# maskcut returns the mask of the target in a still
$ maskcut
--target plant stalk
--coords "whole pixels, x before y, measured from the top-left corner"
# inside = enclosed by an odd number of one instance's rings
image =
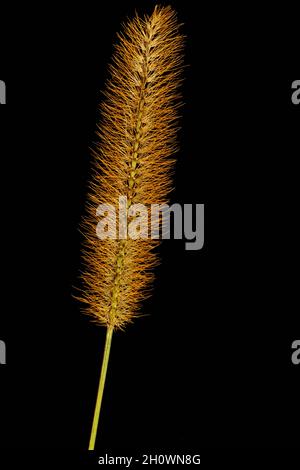
[[[103,358],[101,371],[99,384],[97,397],[91,433],[89,445],[89,450],[94,450],[98,427],[100,414],[104,388],[105,384],[108,365],[110,353],[112,338],[113,331],[113,327],[109,326],[107,329],[105,345]]]

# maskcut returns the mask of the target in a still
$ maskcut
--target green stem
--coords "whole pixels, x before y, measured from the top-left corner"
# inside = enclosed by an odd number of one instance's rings
[[[89,450],[94,450],[98,427],[100,413],[102,400],[106,377],[110,353],[112,338],[113,331],[113,327],[108,327],[107,329],[105,345],[102,365],[100,378],[98,391],[96,404],[94,414],[93,422],[90,439],[89,446]]]

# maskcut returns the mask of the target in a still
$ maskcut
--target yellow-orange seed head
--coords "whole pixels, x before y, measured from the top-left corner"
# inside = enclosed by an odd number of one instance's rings
[[[83,230],[85,237],[83,259],[84,263],[83,286],[80,299],[84,302],[86,311],[97,323],[115,328],[122,328],[138,314],[141,301],[148,295],[153,275],[153,268],[157,262],[157,256],[153,250],[158,242],[150,239],[99,239],[96,233],[96,229],[99,218],[95,213],[99,204],[110,204],[117,208],[119,204],[119,196],[127,196],[127,211],[132,204],[141,203],[148,207],[152,204],[162,204],[167,202],[172,183],[171,175],[174,162],[173,156],[176,151],[176,137],[180,96],[178,89],[180,83],[183,64],[183,36],[180,34],[175,12],[169,7],[155,7],[151,16],[136,17],[125,25],[116,46],[110,71],[110,78],[106,86],[105,98],[101,106],[101,120],[97,131],[99,142],[94,152],[93,171],[89,189],[86,215],[83,222]]]

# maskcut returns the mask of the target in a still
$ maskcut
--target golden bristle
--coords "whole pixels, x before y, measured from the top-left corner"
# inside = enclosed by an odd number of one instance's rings
[[[180,96],[178,92],[178,86],[181,80],[183,37],[180,33],[175,12],[169,7],[155,7],[152,16],[136,17],[125,25],[119,39],[110,68],[110,78],[106,86],[105,99],[101,106],[101,121],[97,133],[100,142],[94,152],[93,172],[88,196],[87,213],[83,223],[83,232],[85,236],[83,285],[81,299],[85,304],[87,313],[92,316],[93,320],[112,329],[122,328],[138,314],[140,303],[148,294],[153,276],[152,269],[157,264],[157,257],[153,249],[158,242],[150,239],[131,239],[101,240],[97,237],[96,228],[99,219],[95,212],[100,203],[110,204],[117,208],[119,204],[119,196],[127,196],[128,208],[135,203],[141,203],[145,205],[167,203],[168,194],[171,189],[171,174],[174,161],[172,157],[176,150],[176,134]]]

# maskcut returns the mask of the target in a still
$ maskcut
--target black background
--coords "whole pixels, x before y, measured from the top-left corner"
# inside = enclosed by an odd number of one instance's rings
[[[170,2],[177,10],[187,38],[183,117],[173,202],[188,203],[205,203],[205,245],[201,251],[185,251],[183,241],[165,241],[160,248],[162,263],[158,269],[153,296],[144,305],[145,316],[114,337],[97,447],[99,452],[173,451],[179,453],[186,450],[240,448],[284,448],[297,446],[299,423],[296,383],[300,371],[291,362],[291,343],[299,338],[296,271],[298,256],[297,162],[300,107],[291,103],[291,84],[295,78],[296,47],[293,38],[293,19],[282,17],[278,24],[275,10],[269,16],[253,10],[237,11],[195,11],[194,2]],[[71,295],[78,282],[81,242],[78,226],[83,212],[90,157],[89,146],[93,146],[95,125],[113,43],[121,22],[136,10],[150,13],[155,1],[73,5],[66,11],[52,6],[18,12],[17,21],[11,12],[6,15],[7,28],[2,28],[0,78],[7,84],[7,105],[0,107],[1,129],[1,174],[2,294],[0,337],[7,345],[7,366],[1,366],[1,449],[83,449],[87,447],[104,341],[105,331],[90,324]],[[280,32],[289,24],[289,36]]]

